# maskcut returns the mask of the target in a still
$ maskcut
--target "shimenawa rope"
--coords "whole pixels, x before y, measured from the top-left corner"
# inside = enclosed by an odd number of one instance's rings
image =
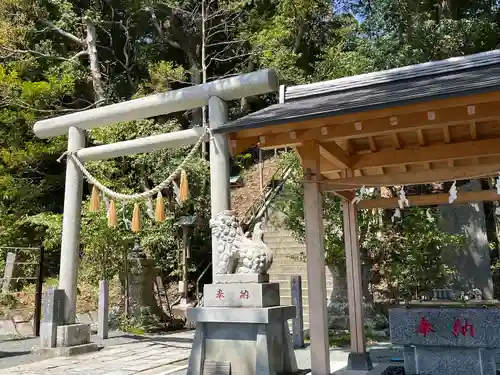
[[[176,169],[172,172],[168,178],[152,189],[142,193],[128,195],[116,192],[108,188],[99,181],[89,172],[78,158],[74,152],[64,152],[58,160],[59,162],[66,156],[74,162],[82,172],[89,183],[95,186],[106,196],[115,200],[122,201],[135,201],[152,197],[172,183],[172,182],[181,172],[187,163],[195,154],[197,150],[201,145],[204,140],[207,133],[211,134],[207,127],[206,133],[201,136],[186,157]]]

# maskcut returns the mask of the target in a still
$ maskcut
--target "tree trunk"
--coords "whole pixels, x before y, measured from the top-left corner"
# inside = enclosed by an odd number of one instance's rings
[[[96,43],[97,42],[96,33],[95,27],[90,20],[86,19],[86,23],[87,39],[86,37],[87,48],[90,64],[90,69],[94,92],[96,102],[100,102],[105,100],[105,95],[103,86],[102,81]]]
[[[328,305],[328,322],[329,330],[347,330],[349,325],[348,320],[348,312],[347,289],[346,270],[344,266],[327,265],[333,281],[333,286]]]

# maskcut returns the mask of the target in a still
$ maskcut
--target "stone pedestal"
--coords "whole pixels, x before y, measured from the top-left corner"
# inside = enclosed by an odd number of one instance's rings
[[[258,276],[246,275],[242,278],[237,275],[224,275],[224,283],[204,285],[204,298],[205,306],[188,309],[188,320],[196,322],[196,331],[187,371],[188,375],[226,374],[251,375],[275,375],[293,373],[297,368],[292,339],[288,327],[288,320],[296,316],[296,306],[279,306],[279,283],[258,282]],[[232,282],[230,276],[234,277]]]
[[[40,346],[33,348],[33,354],[42,354],[48,356],[67,356],[81,354],[96,351],[98,348],[96,344],[90,342],[91,330],[90,324],[64,324],[63,317],[65,295],[63,290],[55,289],[50,289],[45,293],[44,304],[44,314],[40,334]]]
[[[404,346],[404,357],[405,375],[469,375],[473,374],[490,375],[496,375],[495,352],[500,346],[500,307],[456,307],[452,306],[442,307],[438,305],[426,307],[395,308],[390,310],[390,321],[391,343]]]

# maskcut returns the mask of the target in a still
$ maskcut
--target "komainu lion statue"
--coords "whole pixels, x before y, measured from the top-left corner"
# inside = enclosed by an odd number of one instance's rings
[[[261,223],[256,224],[253,232],[252,239],[246,238],[241,227],[233,212],[226,210],[216,215],[214,219],[210,220],[212,235],[216,240],[216,249],[213,249],[218,252],[218,262],[216,269],[216,274],[243,274],[247,273],[266,274],[272,264],[273,258],[273,254],[271,250],[262,240],[263,232],[261,228]]]

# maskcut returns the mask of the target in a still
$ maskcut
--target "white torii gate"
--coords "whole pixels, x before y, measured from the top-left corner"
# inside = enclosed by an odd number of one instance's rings
[[[68,134],[68,152],[75,153],[80,161],[100,160],[156,150],[194,144],[205,134],[206,129],[196,128],[88,148],[85,147],[85,130],[101,127],[119,122],[137,120],[201,107],[209,104],[209,126],[216,129],[228,121],[227,101],[273,92],[278,89],[278,79],[274,70],[267,69],[191,87],[97,108],[39,121],[34,126],[34,133],[41,138],[48,138]],[[81,213],[83,174],[72,159],[67,158],[59,281],[59,289],[65,290],[64,323],[68,325],[75,323],[81,220]],[[212,217],[223,210],[230,209],[229,147],[225,134],[214,134],[211,138],[210,156],[211,210]],[[217,252],[212,252],[213,264],[217,264]]]

